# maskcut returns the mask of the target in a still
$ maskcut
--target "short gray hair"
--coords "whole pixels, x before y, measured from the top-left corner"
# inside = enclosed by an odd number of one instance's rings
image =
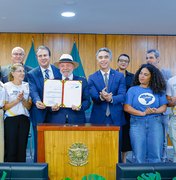
[[[147,54],[152,53],[154,54],[155,58],[158,58],[160,56],[160,52],[156,49],[149,49],[151,50],[147,50]]]
[[[11,54],[15,53],[13,52],[19,50],[21,51],[24,56],[25,54],[25,52],[23,48],[21,47],[14,47],[12,50]]]
[[[105,51],[105,52],[109,53],[110,61],[112,58],[112,52],[109,48],[103,47],[104,48],[100,48],[96,53],[96,57],[97,59],[98,55],[101,51]]]
[[[38,47],[36,51],[36,55],[37,54],[39,50],[47,50],[49,55],[50,56],[51,56],[51,52],[49,48],[46,46],[42,45]]]

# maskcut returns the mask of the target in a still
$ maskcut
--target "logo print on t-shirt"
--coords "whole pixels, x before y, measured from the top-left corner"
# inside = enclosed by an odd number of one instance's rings
[[[148,93],[144,93],[142,94],[138,97],[138,101],[143,105],[151,105],[153,102],[154,104],[155,98],[153,95],[154,94]]]

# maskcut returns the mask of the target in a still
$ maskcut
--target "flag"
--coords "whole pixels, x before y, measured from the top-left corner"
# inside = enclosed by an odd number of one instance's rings
[[[74,42],[71,53],[72,56],[74,61],[79,63],[79,65],[75,70],[74,68],[74,72],[73,73],[78,76],[81,76],[86,78],[85,74],[81,61],[77,47],[75,42]],[[90,107],[90,108],[85,111],[86,119],[86,123],[90,122],[89,121],[91,111],[92,107],[92,103]]]
[[[77,47],[75,42],[74,42],[71,53],[71,57],[72,56],[74,61],[79,63],[79,66],[75,69],[74,70],[74,74],[78,76],[81,76],[86,77],[85,74],[81,61]]]
[[[39,65],[37,60],[34,48],[34,44],[32,40],[32,44],[30,50],[26,59],[25,65],[35,68],[36,67]]]

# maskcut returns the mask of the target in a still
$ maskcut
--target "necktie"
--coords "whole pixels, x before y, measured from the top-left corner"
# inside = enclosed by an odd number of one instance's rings
[[[69,80],[68,76],[67,78],[66,76],[65,80]]]
[[[108,89],[108,73],[105,73],[104,76],[105,85]]]
[[[47,69],[43,72],[45,72],[45,79],[49,79],[49,72],[48,74],[49,70]]]
[[[105,73],[104,76],[104,80],[106,88],[107,86],[107,92],[108,90],[108,73]],[[106,115],[107,116],[111,115],[110,114],[109,102],[108,104],[107,102]]]

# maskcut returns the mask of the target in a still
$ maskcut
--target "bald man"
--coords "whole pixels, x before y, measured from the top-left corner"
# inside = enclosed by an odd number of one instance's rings
[[[16,47],[12,49],[11,56],[12,63],[8,65],[4,66],[1,67],[1,74],[2,82],[4,83],[8,82],[8,76],[12,65],[16,63],[20,63],[23,64],[24,62],[25,56],[25,52],[23,48],[19,47]],[[24,81],[27,82],[27,72],[28,72],[33,68],[25,65],[24,66],[25,72],[25,76]]]

